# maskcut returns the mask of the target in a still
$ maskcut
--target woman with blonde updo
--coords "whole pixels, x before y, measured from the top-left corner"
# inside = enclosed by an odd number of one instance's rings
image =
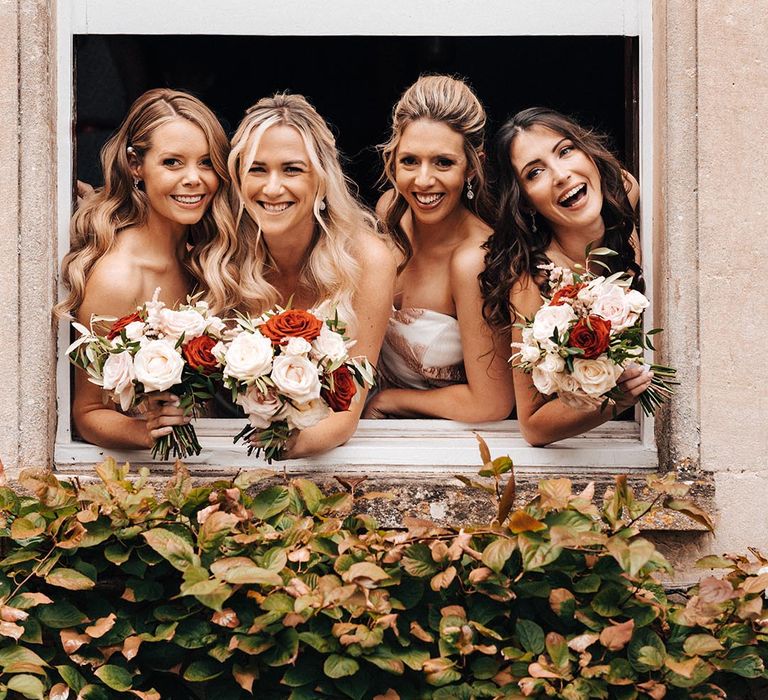
[[[215,313],[240,302],[236,265],[231,258],[237,244],[227,197],[228,176],[226,166],[229,143],[215,115],[194,96],[168,89],[153,89],[138,98],[115,134],[108,140],[101,152],[105,186],[83,199],[71,222],[71,248],[63,262],[62,277],[69,294],[56,308],[57,315],[71,314],[86,326],[94,314],[119,317],[131,313],[160,287],[160,299],[170,307],[184,301],[193,290],[201,291]],[[178,400],[172,393],[160,393],[150,402],[145,421],[123,414],[103,403],[101,390],[89,381],[84,371],[76,370],[73,409],[74,424],[83,439],[106,448],[149,448],[156,439],[171,432],[172,426],[189,420],[177,406]]]
[[[354,354],[367,356],[372,363],[376,362],[389,315],[395,274],[395,260],[385,243],[375,233],[375,218],[357,202],[342,171],[334,139],[326,123],[302,95],[279,94],[259,100],[246,114],[234,135],[228,166],[233,185],[233,206],[240,248],[238,259],[242,310],[257,316],[277,304],[302,309],[335,308],[340,318],[347,323],[347,335],[355,339]],[[354,433],[364,402],[364,395],[346,412],[334,413],[311,428],[293,434],[284,457],[302,457],[330,449],[345,442]]]
[[[484,267],[484,245],[490,234],[491,209],[483,167],[486,112],[466,83],[445,75],[423,76],[405,91],[393,110],[390,140],[382,146],[385,178],[393,187],[381,197],[377,210],[400,253],[394,308],[387,330],[379,364],[382,389],[369,401],[366,417],[437,417],[469,422],[500,420],[509,416],[515,401],[507,364],[509,345],[503,334],[493,332],[484,321],[478,276]]]

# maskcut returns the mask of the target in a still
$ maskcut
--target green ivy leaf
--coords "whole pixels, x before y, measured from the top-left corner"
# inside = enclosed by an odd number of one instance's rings
[[[0,666],[4,669],[8,667],[20,665],[28,665],[42,667],[47,667],[48,665],[44,660],[33,651],[22,646],[7,646],[0,649]]]
[[[85,679],[73,666],[64,665],[60,665],[55,667],[63,681],[76,693],[79,693],[83,687],[85,687],[87,683]]]
[[[313,515],[318,512],[323,496],[322,492],[313,482],[306,479],[298,478],[293,482],[297,487],[306,506],[308,512]]]
[[[515,625],[515,632],[523,648],[527,651],[533,654],[539,654],[543,652],[545,647],[545,636],[542,628],[536,623],[530,620],[522,619],[518,619]]]
[[[280,513],[287,508],[290,502],[290,496],[287,488],[280,486],[273,486],[259,493],[253,500],[251,504],[251,510],[255,518],[261,520],[266,520]]]
[[[254,584],[278,586],[284,584],[282,579],[276,572],[259,567],[250,559],[246,557],[228,557],[216,561],[211,564],[211,571],[218,578],[232,584]]]
[[[482,553],[482,562],[496,573],[500,573],[505,564],[516,548],[516,540],[504,537],[498,537],[489,544]]]
[[[94,673],[105,685],[119,692],[124,692],[128,690],[132,687],[132,674],[124,668],[113,664],[107,664],[97,669]]]
[[[694,634],[687,638],[684,643],[683,648],[686,654],[692,656],[709,654],[715,651],[720,651],[724,649],[723,645],[714,636],[707,634]]]
[[[7,689],[20,693],[24,698],[28,698],[34,700],[43,700],[44,696],[45,688],[42,682],[35,676],[28,674],[18,674],[11,677],[7,682]]]
[[[653,630],[643,627],[635,630],[627,649],[629,661],[636,670],[643,673],[662,669],[666,655],[666,649],[662,640]]]
[[[417,543],[410,546],[406,549],[402,560],[402,564],[405,569],[411,576],[420,577],[432,576],[440,570],[439,566],[433,560],[431,551],[427,545],[422,543]]]
[[[76,626],[89,620],[87,617],[70,603],[66,601],[60,601],[42,607],[36,613],[39,620],[44,626],[54,629],[62,629]]]
[[[200,659],[194,661],[188,665],[183,674],[184,679],[191,682],[204,682],[216,678],[222,674],[224,670],[222,664],[212,659]]]
[[[45,577],[45,581],[51,585],[71,590],[88,590],[94,587],[95,583],[93,580],[74,569],[60,567],[53,570]]]
[[[355,674],[359,669],[359,665],[357,661],[348,657],[335,654],[331,654],[325,661],[323,667],[324,672],[328,677],[336,679]]]
[[[154,528],[142,533],[149,546],[159,554],[175,568],[183,573],[189,566],[200,566],[200,560],[189,542],[178,534],[162,528]]]

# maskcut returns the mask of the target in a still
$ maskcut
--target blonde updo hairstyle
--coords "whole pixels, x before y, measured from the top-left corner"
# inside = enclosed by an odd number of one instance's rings
[[[399,144],[406,127],[422,119],[445,124],[463,137],[468,172],[472,172],[471,179],[474,196],[471,200],[466,195],[466,188],[462,193],[461,201],[466,208],[487,223],[493,219],[492,205],[483,165],[486,113],[478,98],[465,82],[447,75],[423,75],[403,93],[393,109],[389,141],[380,146],[384,164],[383,181],[388,181],[395,193],[388,205],[382,222],[404,257],[398,271],[403,269],[413,253],[411,244],[400,223],[408,208],[406,200],[397,189],[396,180],[397,154]]]
[[[199,222],[190,226],[188,239],[191,249],[185,258],[184,265],[215,313],[231,306],[231,300],[239,298],[236,266],[231,257],[236,249],[236,233],[232,224],[227,193],[229,179],[226,165],[229,146],[224,130],[212,111],[194,96],[181,92],[162,88],[148,91],[137,99],[115,134],[107,141],[100,153],[105,185],[83,201],[72,218],[70,229],[71,248],[63,260],[62,278],[69,295],[54,309],[59,316],[76,313],[84,298],[87,281],[95,263],[114,246],[118,232],[127,228],[142,225],[148,220],[149,202],[143,188],[134,185],[130,158],[135,157],[140,163],[153,144],[152,137],[157,128],[175,119],[184,119],[200,128],[207,139],[212,166],[220,182],[211,204]]]
[[[299,283],[316,305],[327,302],[335,305],[341,318],[350,325],[355,324],[352,299],[361,270],[358,241],[361,235],[375,232],[375,218],[357,200],[341,167],[334,137],[326,123],[309,102],[302,95],[280,93],[261,99],[247,111],[233,138],[228,165],[233,187],[233,208],[241,251],[238,257],[242,300],[246,311],[257,314],[285,301],[265,277],[265,271],[275,267],[261,233],[255,205],[246,195],[244,189],[247,176],[264,133],[271,127],[280,125],[292,127],[300,134],[319,184],[312,207],[315,224],[314,235],[300,275]]]

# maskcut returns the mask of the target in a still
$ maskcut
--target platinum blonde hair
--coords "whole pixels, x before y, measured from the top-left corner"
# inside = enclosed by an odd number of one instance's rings
[[[261,313],[278,303],[286,302],[265,277],[265,272],[274,266],[262,236],[254,205],[245,194],[244,188],[247,176],[264,133],[271,127],[281,125],[293,127],[299,133],[309,156],[310,163],[318,178],[318,187],[312,207],[315,224],[315,231],[301,271],[299,282],[316,306],[326,301],[334,304],[343,320],[353,326],[355,321],[352,300],[360,274],[360,237],[376,230],[374,216],[358,202],[341,167],[334,137],[324,120],[303,96],[279,93],[271,97],[263,98],[248,110],[233,138],[228,167],[232,183],[233,209],[240,247],[238,259],[242,305],[251,313]]]
[[[182,262],[215,313],[231,306],[231,299],[239,297],[236,265],[232,257],[236,250],[236,232],[232,224],[227,193],[229,178],[226,166],[229,146],[224,130],[211,110],[192,95],[168,89],[152,89],[136,99],[117,131],[102,148],[101,158],[105,184],[81,204],[73,216],[70,228],[71,248],[63,260],[62,277],[69,294],[54,310],[58,316],[76,313],[84,298],[87,281],[95,263],[112,248],[120,231],[146,222],[149,210],[149,201],[144,191],[134,186],[128,151],[140,161],[153,144],[152,137],[158,127],[175,119],[185,119],[200,128],[207,139],[212,165],[220,183],[211,204],[199,222],[189,227],[188,240],[192,249]]]

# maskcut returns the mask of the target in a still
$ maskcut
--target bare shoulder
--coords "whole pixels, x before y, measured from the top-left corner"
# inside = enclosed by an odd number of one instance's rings
[[[640,195],[640,189],[639,184],[633,175],[627,171],[622,170],[623,179],[626,192],[631,205],[634,209],[637,206]]]
[[[133,257],[113,249],[98,260],[91,271],[86,284],[84,299],[77,316],[89,318],[91,314],[123,315],[132,311],[142,302],[142,276],[140,266]]]
[[[473,216],[473,220],[468,229],[468,235],[454,250],[451,255],[450,266],[451,276],[460,279],[475,278],[484,268],[486,251],[484,245],[492,233],[492,229],[479,219]]]
[[[396,266],[395,252],[385,239],[373,233],[367,233],[359,239],[358,248],[358,258],[365,276],[378,276],[390,274],[394,277]]]
[[[525,273],[515,280],[510,291],[510,301],[516,312],[524,316],[529,317],[542,305],[541,291],[535,280],[529,274]]]

